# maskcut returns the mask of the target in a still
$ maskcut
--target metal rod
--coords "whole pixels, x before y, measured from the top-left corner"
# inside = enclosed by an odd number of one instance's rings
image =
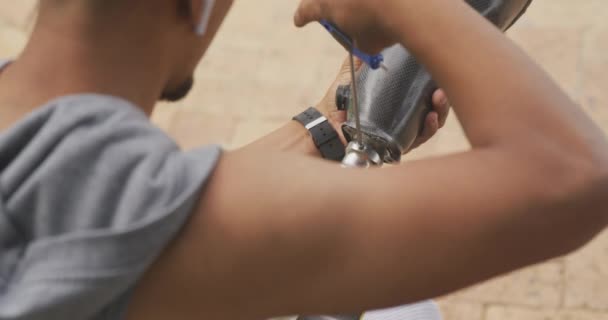
[[[358,97],[356,79],[355,70],[354,55],[352,49],[350,52],[350,61],[351,83],[353,95],[352,106],[355,119],[355,123],[357,135],[357,142],[362,146],[363,144],[359,110]]]

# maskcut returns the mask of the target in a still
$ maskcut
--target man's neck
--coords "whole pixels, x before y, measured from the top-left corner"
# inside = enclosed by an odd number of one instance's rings
[[[148,114],[151,112],[167,80],[168,67],[162,58],[162,45],[155,39],[141,39],[136,44],[131,41],[134,37],[112,33],[97,36],[86,35],[76,27],[72,29],[36,26],[27,46],[20,57],[0,75],[0,113],[4,115],[9,107],[15,110],[8,113],[26,113],[54,98],[70,94],[89,93],[107,94],[123,98],[135,104]]]

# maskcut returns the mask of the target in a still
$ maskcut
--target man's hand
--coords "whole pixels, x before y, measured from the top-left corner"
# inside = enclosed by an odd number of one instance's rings
[[[348,34],[354,37],[358,47],[369,53],[376,53],[387,47],[398,42],[398,36],[394,30],[395,29],[387,14],[396,11],[390,8],[396,7],[397,1],[392,0],[386,1],[352,0],[302,0],[294,18],[296,26],[301,27],[311,22],[323,19],[331,21],[337,25]]]
[[[336,79],[329,89],[326,95],[317,106],[317,109],[325,115],[337,132],[342,133],[341,126],[346,120],[346,112],[338,110],[336,104],[336,92],[339,86],[350,85],[351,81],[350,66],[349,60],[346,59],[341,68]],[[423,131],[417,138],[409,151],[411,151],[427,141],[436,134],[438,130],[444,126],[449,113],[450,107],[447,97],[443,90],[437,90],[433,96],[433,111],[427,115]],[[355,67],[358,71],[362,64],[361,60],[355,59]]]

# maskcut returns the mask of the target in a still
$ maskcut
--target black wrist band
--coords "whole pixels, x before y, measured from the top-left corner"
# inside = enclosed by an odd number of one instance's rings
[[[312,107],[302,113],[294,117],[293,120],[295,120],[302,124],[310,133],[315,145],[320,152],[323,158],[335,161],[341,161],[344,157],[345,148],[338,134],[328,121],[326,117],[322,115],[319,111]]]

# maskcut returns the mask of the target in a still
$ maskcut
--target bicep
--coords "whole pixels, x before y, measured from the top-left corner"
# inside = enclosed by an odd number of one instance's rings
[[[505,233],[521,234],[534,229],[534,221],[525,215],[533,211],[545,193],[538,191],[537,168],[497,150],[483,149],[456,155],[410,163],[403,166],[369,171],[345,170],[332,163],[286,154],[233,153],[225,155],[205,191],[197,210],[184,230],[142,281],[133,309],[136,315],[143,310],[138,302],[159,307],[147,319],[165,315],[205,315],[219,319],[252,318],[298,312],[344,312],[363,307],[373,308],[425,298],[444,293],[531,262],[535,256],[530,250],[511,257],[512,261],[501,261],[501,251],[518,248],[526,241],[541,240],[539,234],[506,242]]]

